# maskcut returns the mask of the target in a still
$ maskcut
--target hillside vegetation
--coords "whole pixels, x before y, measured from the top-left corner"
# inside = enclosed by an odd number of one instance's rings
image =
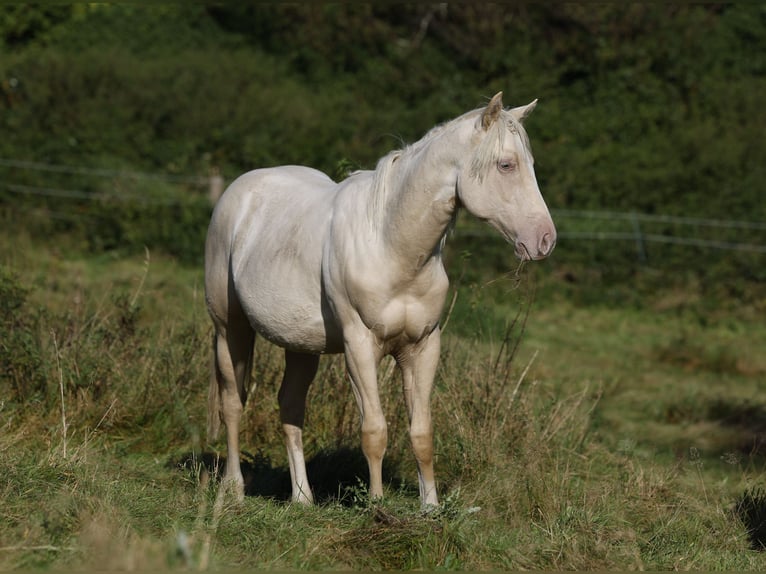
[[[161,249],[194,264],[200,262],[202,240],[209,212],[197,179],[218,168],[227,181],[254,167],[294,163],[310,165],[339,178],[353,168],[370,168],[386,151],[417,139],[434,125],[480,105],[501,89],[508,104],[518,105],[539,97],[540,104],[528,121],[540,186],[552,210],[601,210],[725,220],[766,221],[763,94],[766,90],[766,8],[757,4],[662,5],[658,4],[474,5],[204,5],[81,4],[48,6],[12,5],[0,8],[0,83],[0,157],[60,166],[176,176],[177,180],[87,176],[82,172],[38,171],[0,163],[0,203],[5,217],[42,234],[75,232],[92,251]],[[637,253],[634,241],[566,240],[566,231],[583,231],[582,222],[561,216],[559,248],[548,269],[580,286],[647,285],[647,292],[666,286],[701,289],[720,300],[755,296],[748,289],[764,280],[764,253],[650,243]],[[646,225],[645,233],[678,235],[764,247],[764,228],[680,226],[669,222]],[[484,268],[487,249],[459,235],[455,252],[470,251]],[[100,200],[33,193],[29,187],[83,192]],[[616,221],[587,224],[589,232],[614,232]],[[500,245],[493,237],[481,237],[482,244]]]

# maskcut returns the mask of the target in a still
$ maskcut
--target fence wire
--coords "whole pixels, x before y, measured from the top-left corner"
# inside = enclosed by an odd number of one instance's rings
[[[766,231],[766,222],[741,220],[717,219],[633,212],[562,209],[552,209],[551,213],[559,228],[559,241],[633,241],[641,259],[646,257],[645,244],[656,243],[755,253],[766,253],[766,244],[700,237],[678,234],[646,232],[646,228],[659,225],[701,228],[705,229]],[[14,174],[18,171],[67,174],[82,177],[165,181],[169,183],[189,185],[200,188],[213,184],[211,178],[203,176],[140,172],[57,164],[6,158],[0,158],[0,167]],[[6,176],[0,183],[0,188],[14,195],[46,197],[61,200],[133,202],[148,205],[166,205],[182,203],[184,199],[177,197],[150,197],[124,189],[98,192],[49,186],[39,186],[16,182],[10,182]],[[492,230],[470,226],[457,226],[456,235],[469,237],[492,238],[496,237]],[[65,213],[66,205],[61,205],[55,210],[39,210],[48,213],[53,217],[88,218],[84,213]],[[589,229],[568,229],[564,222],[568,220],[585,222]],[[618,225],[623,228],[627,225],[630,230],[598,229],[600,225]]]
[[[157,173],[152,173],[77,166],[65,165],[5,158],[0,158],[0,167],[12,168],[31,171],[39,171],[75,175],[108,178],[155,180],[161,180],[169,182],[193,184],[204,186],[208,183],[208,177]]]

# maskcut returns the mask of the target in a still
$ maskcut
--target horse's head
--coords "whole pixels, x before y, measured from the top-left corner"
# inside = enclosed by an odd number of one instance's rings
[[[535,108],[536,100],[528,105],[508,110],[503,109],[502,92],[495,95],[473,124],[471,140],[475,152],[462,167],[458,179],[457,192],[461,203],[469,212],[492,225],[510,242],[514,243],[517,256],[522,260],[541,259],[551,254],[556,242],[556,230],[547,207],[538,187],[535,175],[532,155],[527,137],[521,122]]]

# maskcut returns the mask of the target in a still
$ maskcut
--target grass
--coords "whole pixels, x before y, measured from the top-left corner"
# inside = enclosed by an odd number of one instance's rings
[[[217,480],[223,446],[205,444],[204,429],[210,331],[201,292],[201,272],[152,253],[120,258],[72,256],[18,237],[2,243],[0,260],[13,275],[2,275],[4,347],[0,410],[0,569],[113,569],[434,569],[457,570],[524,569],[764,569],[763,437],[766,404],[761,397],[766,327],[730,313],[706,317],[673,307],[620,309],[598,306],[581,307],[551,298],[528,306],[530,288],[503,280],[488,288],[461,287],[447,329],[434,399],[438,481],[443,507],[430,514],[421,513],[398,381],[390,361],[383,364],[380,384],[389,420],[390,443],[384,470],[387,486],[385,499],[371,503],[366,492],[366,467],[358,445],[358,419],[339,358],[325,358],[310,394],[306,438],[309,473],[319,504],[310,508],[288,504],[287,463],[277,416],[276,394],[281,355],[262,341],[257,344],[256,386],[244,416],[243,445],[248,496],[240,506],[220,496]]]

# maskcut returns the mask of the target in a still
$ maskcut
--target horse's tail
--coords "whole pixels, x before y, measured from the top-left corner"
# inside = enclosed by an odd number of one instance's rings
[[[208,396],[207,439],[210,444],[218,439],[222,418],[220,390],[219,381],[220,375],[216,347],[217,335],[213,334],[213,358],[210,378]]]

